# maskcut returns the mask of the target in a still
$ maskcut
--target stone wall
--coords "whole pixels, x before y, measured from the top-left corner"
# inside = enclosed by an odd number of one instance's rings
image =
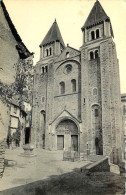
[[[3,175],[4,169],[4,162],[5,154],[6,140],[2,140],[4,141],[0,141],[0,179]]]
[[[18,62],[19,58],[18,52],[16,48],[16,44],[17,44],[8,25],[8,24],[3,13],[3,10],[1,6],[0,7],[0,41],[0,74],[0,78],[1,82],[3,82],[7,84],[10,84],[14,82],[16,73],[16,63]]]
[[[87,167],[83,167],[81,168],[82,172],[86,173],[84,174],[89,174],[95,172],[110,172],[110,167],[109,162],[107,157],[104,158],[98,161],[86,166]]]

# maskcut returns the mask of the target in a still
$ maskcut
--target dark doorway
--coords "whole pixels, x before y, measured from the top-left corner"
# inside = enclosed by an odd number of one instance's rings
[[[29,127],[25,129],[25,144],[28,144],[30,141],[30,127]]]
[[[57,135],[57,149],[59,150],[63,150],[64,146],[64,135]]]
[[[78,151],[78,135],[71,135],[71,147],[73,151]]]

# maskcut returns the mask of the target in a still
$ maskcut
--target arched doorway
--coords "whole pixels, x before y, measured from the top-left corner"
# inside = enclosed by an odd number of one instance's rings
[[[103,150],[102,137],[102,119],[100,106],[98,104],[94,104],[93,106],[92,104],[92,120],[93,138],[95,153],[97,155],[101,155],[103,154]]]
[[[40,129],[41,139],[41,143],[40,144],[43,149],[45,149],[45,134],[46,120],[46,113],[43,109],[40,113]]]
[[[57,149],[60,150],[66,149],[67,151],[70,147],[72,151],[78,151],[79,149],[79,141],[78,132],[78,128],[76,124],[73,120],[69,119],[64,119],[57,125],[56,129],[57,139]]]

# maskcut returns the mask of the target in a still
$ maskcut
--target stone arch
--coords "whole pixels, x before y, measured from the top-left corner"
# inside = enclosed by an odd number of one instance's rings
[[[80,65],[80,63],[76,60],[67,60],[69,59],[66,60],[59,65],[56,69],[55,71],[57,71],[59,68],[61,66],[66,63],[66,62],[70,64],[72,62],[77,63],[75,64]]]
[[[80,128],[78,123],[76,119],[69,116],[63,117],[65,116],[61,117],[56,121],[55,126],[55,130],[56,128],[61,121],[66,120],[70,120],[74,122],[72,123],[75,123],[77,127],[78,131],[79,134],[80,132]]]
[[[91,116],[92,130],[93,138],[94,146],[95,154],[97,155],[101,155],[103,154],[103,150],[102,135],[102,118],[100,106],[99,104],[93,104],[91,107]]]
[[[78,151],[79,149],[79,134],[80,130],[78,125],[76,121],[74,121],[76,120],[70,117],[61,117],[57,122],[55,128],[56,137],[57,143],[57,149],[60,150],[60,149],[63,150],[63,149],[68,150],[70,149],[74,151]]]
[[[40,145],[44,150],[45,146],[45,137],[46,123],[46,112],[43,110],[41,110],[40,113],[40,140],[39,138],[40,142]]]

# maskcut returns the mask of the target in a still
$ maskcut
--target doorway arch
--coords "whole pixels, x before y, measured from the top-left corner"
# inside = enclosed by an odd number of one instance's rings
[[[60,120],[57,125],[56,127],[57,143],[57,149],[59,150],[63,150],[63,149],[67,150],[70,149],[74,151],[78,151],[79,149],[79,138],[78,127],[76,123],[72,120],[68,118],[63,118],[65,119]]]

